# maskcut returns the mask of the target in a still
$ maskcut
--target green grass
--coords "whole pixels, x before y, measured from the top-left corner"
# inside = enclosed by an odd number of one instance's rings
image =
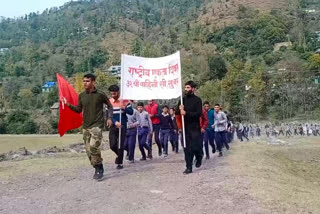
[[[74,154],[68,153],[66,154],[58,154],[52,157],[38,158],[24,160],[18,161],[8,161],[0,162],[0,180],[10,180],[16,178],[20,176],[24,176],[49,173],[54,170],[61,169],[78,168],[76,167],[86,166],[91,167],[85,153],[79,154]]]
[[[0,135],[0,153],[6,153],[6,152],[18,150],[20,148],[25,147],[27,150],[32,151],[38,150],[50,147],[56,146],[61,148],[62,147],[77,143],[83,142],[82,139],[82,135],[78,134],[74,134],[76,135],[66,135],[62,137],[58,135]]]
[[[309,137],[309,138],[281,139],[291,143],[288,146],[273,145],[249,143],[237,143],[233,148],[233,154],[230,158],[230,169],[235,176],[240,176],[250,181],[251,193],[253,197],[258,199],[271,209],[275,212],[288,213],[320,213],[320,199],[319,195],[320,191],[320,138]]]
[[[63,169],[76,168],[84,166],[91,167],[90,163],[85,153],[78,154],[74,153],[61,153],[51,156],[47,156],[43,157],[35,156],[30,159],[15,161],[6,161],[0,162],[0,180],[4,180],[13,179],[20,176],[34,175],[41,173],[48,173],[55,170]],[[62,137],[55,135],[0,135],[0,153],[3,153],[11,151],[15,151],[23,147],[30,151],[34,151],[56,146],[60,148],[73,144],[83,142],[82,134],[70,134]],[[115,155],[109,150],[105,151],[102,151],[104,162],[113,162]],[[108,139],[108,133],[104,131],[103,136],[104,141]]]

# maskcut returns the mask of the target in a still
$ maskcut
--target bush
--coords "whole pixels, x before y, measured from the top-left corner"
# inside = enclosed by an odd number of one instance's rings
[[[26,112],[22,111],[18,110],[20,111],[15,111],[10,113],[8,116],[6,123],[5,128],[2,129],[2,131],[11,134],[33,134],[37,133],[37,126],[35,122],[31,119],[29,114]]]
[[[26,121],[24,124],[23,122],[22,129],[23,134],[36,134],[37,132],[37,127],[36,123],[32,120],[30,120]]]
[[[8,133],[11,134],[36,134],[37,132],[37,127],[36,123],[32,120],[28,120],[24,122],[10,123],[9,124],[7,130]]]
[[[30,117],[30,115],[26,112],[19,110],[15,111],[14,111],[10,113],[9,112],[8,118],[7,120],[9,124],[18,123],[23,123],[29,119]]]
[[[49,121],[50,124],[53,129],[56,130],[58,129],[58,118],[56,117],[51,117]]]
[[[5,121],[1,121],[0,124],[0,134],[6,134],[7,132],[7,125]]]

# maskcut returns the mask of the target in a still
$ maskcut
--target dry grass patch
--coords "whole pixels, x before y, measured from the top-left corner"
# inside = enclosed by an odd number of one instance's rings
[[[25,176],[37,174],[43,174],[48,173],[53,170],[62,169],[67,169],[79,167],[89,165],[85,154],[74,154],[68,153],[66,154],[58,154],[51,157],[39,158],[25,160],[19,161],[6,161],[0,163],[0,180],[10,180],[17,177],[21,176]]]
[[[320,191],[320,167],[319,163],[320,157],[320,143],[319,138],[304,138],[290,139],[291,145],[286,146],[248,143],[237,143],[233,148],[233,155],[230,156],[231,173],[235,175],[249,180],[251,185],[251,195],[264,203],[269,207],[271,212],[292,213],[320,213],[320,199],[319,195]]]
[[[79,134],[75,134],[73,135],[66,135],[62,137],[60,137],[57,135],[0,135],[0,153],[5,153],[11,151],[15,151],[19,149],[24,147],[28,150],[30,151],[34,151],[50,147],[56,146],[60,148],[63,147],[68,146],[72,144],[83,142],[82,137],[83,136]]]

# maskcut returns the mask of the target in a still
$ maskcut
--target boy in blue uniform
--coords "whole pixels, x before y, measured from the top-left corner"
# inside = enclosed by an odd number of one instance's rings
[[[133,109],[133,115],[127,114],[128,121],[127,124],[127,128],[125,142],[125,150],[127,151],[127,155],[129,162],[130,163],[134,163],[134,158],[136,142],[137,132],[137,128],[140,124],[140,120],[138,111],[135,109]],[[131,101],[131,105],[135,104],[133,103],[135,102]]]
[[[170,130],[173,129],[173,123],[171,117],[168,112],[169,110],[168,106],[164,106],[162,110],[162,114],[160,116],[160,141],[163,149],[164,157],[167,157],[168,155],[168,142],[170,134]]]
[[[148,158],[151,159],[152,159],[152,151],[148,143],[147,142],[148,135],[152,134],[153,130],[153,126],[152,123],[151,118],[148,112],[144,110],[144,104],[141,102],[139,102],[137,106],[139,120],[140,122],[138,129],[138,136],[139,148],[142,156],[141,161],[145,161],[146,159],[145,148],[148,152]]]

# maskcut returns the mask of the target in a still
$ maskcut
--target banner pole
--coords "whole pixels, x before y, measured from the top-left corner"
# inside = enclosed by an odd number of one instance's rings
[[[182,131],[183,143],[183,147],[186,148],[186,142],[185,127],[184,116],[182,115],[181,114],[182,118],[181,116],[182,120]],[[180,85],[181,91],[182,89],[182,69],[181,64],[180,51],[178,51],[179,57],[179,64],[180,68],[179,66],[180,72]],[[183,103],[183,91],[182,90],[181,96],[181,101],[180,99],[181,105],[185,105]]]
[[[121,126],[119,129],[119,138],[118,145],[118,149],[121,149],[121,137],[122,125],[123,125],[122,123]],[[120,99],[120,109],[119,122],[121,123],[122,113],[122,105],[123,103],[121,97]],[[121,94],[121,91],[120,92]]]
[[[183,141],[183,147],[186,148],[186,141],[185,130],[185,126],[184,117],[182,114],[182,127]],[[183,98],[181,95],[181,105],[183,105]]]
[[[123,102],[122,97],[122,87],[123,83],[122,85],[123,77],[123,53],[121,56],[121,72],[120,79],[121,77],[120,82],[120,110],[119,121],[121,124],[122,114],[122,105],[123,104],[122,100]],[[118,145],[118,149],[121,149],[121,135],[122,125],[123,125],[122,123],[119,129]]]

